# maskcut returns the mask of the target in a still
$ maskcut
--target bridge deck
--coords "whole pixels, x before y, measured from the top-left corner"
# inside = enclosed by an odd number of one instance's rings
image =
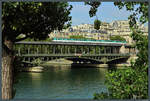
[[[75,42],[31,42],[27,41],[29,42],[25,41],[20,41],[22,42],[17,42],[14,44],[18,44],[31,45],[79,45],[82,46],[80,45],[92,46],[90,45],[97,46],[122,46],[122,44],[114,43],[89,43]],[[123,45],[128,46],[129,46],[131,45],[125,44]]]
[[[85,57],[88,56],[86,57],[93,56],[126,56],[124,57],[128,56],[127,57],[131,55],[129,54],[23,54],[19,56],[21,57],[59,57],[57,56],[62,57],[66,57],[79,56]],[[20,55],[16,55],[18,56]]]

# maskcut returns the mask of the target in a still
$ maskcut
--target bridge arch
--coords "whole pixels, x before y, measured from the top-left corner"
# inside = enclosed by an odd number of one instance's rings
[[[106,62],[108,64],[117,64],[126,63],[127,59],[128,61],[129,56],[127,57],[120,57],[112,59]]]
[[[75,63],[79,62],[80,63],[84,63],[82,64],[86,63],[99,64],[103,64],[103,62],[97,59],[94,59],[82,57],[66,57],[65,59],[73,61]]]

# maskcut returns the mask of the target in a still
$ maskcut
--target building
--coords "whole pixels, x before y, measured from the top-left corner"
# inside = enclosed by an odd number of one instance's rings
[[[55,31],[49,34],[50,38],[56,37],[60,38],[61,37],[65,38],[69,38],[69,36],[75,35],[79,35],[84,37],[87,38],[97,39],[100,40],[100,39],[105,40],[109,40],[110,36],[120,35],[120,36],[124,37],[129,44],[134,42],[133,41],[131,37],[130,38],[131,31],[129,25],[129,20],[121,20],[117,21],[114,21],[110,23],[104,22],[102,22],[102,23],[99,30],[95,30],[94,27],[94,25],[90,24],[82,24],[74,26],[71,27],[67,29],[63,29],[61,32],[57,31]],[[141,24],[137,23],[140,29],[144,34],[144,35],[148,35],[148,26],[145,27],[144,25],[139,25]]]

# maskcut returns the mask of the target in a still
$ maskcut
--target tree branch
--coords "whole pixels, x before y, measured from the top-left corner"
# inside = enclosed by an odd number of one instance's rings
[[[27,36],[22,38],[16,39],[15,38],[15,42],[21,41],[24,40],[29,37],[29,35],[25,35]]]

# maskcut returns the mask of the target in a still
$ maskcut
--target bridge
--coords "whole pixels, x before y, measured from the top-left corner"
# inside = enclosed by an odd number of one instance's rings
[[[129,45],[125,44],[109,43],[92,43],[74,42],[64,42],[58,41],[60,42],[16,42],[14,48],[15,52],[15,56],[19,58],[24,62],[28,63],[32,63],[34,60],[39,59],[43,61],[48,61],[56,59],[63,58],[74,61],[72,62],[74,63],[83,63],[104,64],[102,63],[111,64],[116,64],[120,62],[124,62],[129,58],[131,54],[135,53],[135,49]],[[122,51],[123,49],[123,53]]]

